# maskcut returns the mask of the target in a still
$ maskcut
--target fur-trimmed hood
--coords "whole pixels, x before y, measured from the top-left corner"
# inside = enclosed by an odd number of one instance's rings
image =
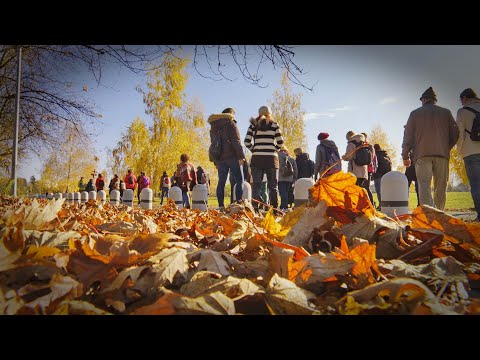
[[[362,134],[357,134],[353,136],[350,139],[350,141],[365,142],[365,136]]]
[[[272,119],[267,119],[265,115],[262,115],[257,121],[257,118],[251,117],[249,121],[252,126],[257,127],[258,123],[263,120],[266,119],[266,121],[270,121],[270,122],[274,123],[276,122]]]
[[[234,122],[234,115],[227,113],[222,113],[220,114],[214,114],[210,115],[208,119],[208,123],[212,124],[216,121],[220,120],[221,119],[226,119],[232,121],[230,122]]]

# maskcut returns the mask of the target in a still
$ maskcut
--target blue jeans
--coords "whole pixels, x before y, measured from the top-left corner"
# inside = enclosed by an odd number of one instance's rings
[[[278,205],[278,190],[277,169],[273,168],[267,168],[269,169],[261,168],[256,168],[252,167],[251,169],[253,180],[252,198],[261,201],[260,194],[261,187],[264,174],[268,175],[267,176],[267,185],[269,193],[269,201],[270,205],[277,209]],[[254,208],[258,208],[258,202],[253,202],[252,204]]]
[[[190,208],[190,202],[189,198],[188,191],[183,192],[182,190],[182,197],[184,208]]]
[[[241,200],[243,195],[243,190],[241,185],[243,185],[243,179],[239,164],[237,158],[232,158],[220,162],[217,164],[218,174],[219,179],[216,191],[217,200],[218,200],[219,207],[224,207],[225,186],[228,174],[230,170],[230,176],[233,176],[236,184],[240,184],[240,186],[236,186],[236,190],[235,194],[237,200]]]
[[[477,216],[480,216],[480,154],[474,154],[464,158],[464,161],[467,175],[470,183],[471,189],[471,193],[474,203],[475,209],[477,213]]]
[[[278,185],[281,201],[280,209],[287,209],[288,205],[288,192],[292,185],[292,182],[286,181],[281,181],[277,183],[279,184]]]
[[[163,206],[163,201],[164,197],[168,197],[169,192],[169,188],[168,187],[164,187],[163,189],[162,187],[161,199],[161,203]]]

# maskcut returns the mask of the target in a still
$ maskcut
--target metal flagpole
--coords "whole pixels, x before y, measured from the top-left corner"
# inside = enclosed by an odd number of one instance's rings
[[[17,79],[16,102],[16,114],[14,124],[13,154],[12,161],[12,170],[11,175],[13,182],[13,186],[12,195],[16,197],[17,195],[17,177],[16,168],[18,153],[18,142],[19,122],[20,100],[21,71],[21,58],[22,50],[21,46],[18,46],[17,53],[17,57],[18,61],[17,66]]]

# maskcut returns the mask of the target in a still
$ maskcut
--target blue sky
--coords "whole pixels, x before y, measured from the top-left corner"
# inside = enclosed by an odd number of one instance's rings
[[[403,128],[411,111],[421,105],[418,97],[431,85],[438,96],[438,104],[451,110],[454,116],[460,106],[459,93],[468,86],[480,93],[480,73],[477,68],[480,61],[480,46],[428,46],[424,45],[406,46],[395,45],[381,46],[333,46],[314,45],[297,47],[294,60],[308,73],[301,78],[306,85],[316,84],[312,92],[293,84],[293,91],[303,93],[302,105],[306,113],[306,132],[310,156],[314,159],[318,133],[322,131],[328,132],[343,154],[346,147],[345,135],[347,131],[368,132],[379,123],[387,132],[392,143],[397,147],[399,157],[403,133]],[[95,101],[98,110],[102,115],[103,124],[96,129],[98,136],[95,140],[96,151],[101,160],[100,169],[106,168],[107,155],[105,147],[113,147],[131,121],[137,116],[150,120],[146,114],[141,94],[134,90],[136,86],[145,82],[144,77],[116,67],[106,68],[101,82],[106,86],[98,86],[92,77],[86,73],[84,77],[76,75],[76,80],[88,85],[87,96]],[[228,68],[227,74],[237,80],[232,82],[227,80],[217,81],[203,78],[190,66],[186,92],[188,100],[197,99],[203,104],[205,117],[229,107],[235,108],[242,142],[247,130],[249,118],[257,115],[258,108],[274,97],[273,92],[280,87],[281,69],[274,70],[269,64],[262,65],[265,89],[247,83],[230,63]],[[32,175],[40,178],[41,166],[39,160],[32,157],[20,165],[19,176],[28,178]],[[286,144],[292,150],[296,144]]]

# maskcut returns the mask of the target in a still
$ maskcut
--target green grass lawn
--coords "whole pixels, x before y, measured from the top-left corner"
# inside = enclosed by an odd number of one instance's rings
[[[474,208],[473,200],[470,192],[447,192],[446,201],[446,210],[464,210],[468,211]],[[416,193],[412,192],[414,193],[410,193],[409,202],[409,209],[412,210],[417,206],[417,200]],[[376,193],[373,194],[374,200],[378,205],[378,199]]]
[[[463,210],[468,211],[474,208],[473,201],[470,192],[447,192],[446,206],[446,210]],[[409,203],[409,207],[412,211],[417,205],[417,199],[415,193],[410,193]],[[208,199],[208,206],[214,208],[218,207],[218,202],[215,196],[210,196]],[[160,199],[156,197],[153,204],[154,207],[160,207]],[[230,197],[225,197],[224,204],[228,206],[230,203]],[[374,195],[374,200],[378,205],[378,199],[375,192]]]

